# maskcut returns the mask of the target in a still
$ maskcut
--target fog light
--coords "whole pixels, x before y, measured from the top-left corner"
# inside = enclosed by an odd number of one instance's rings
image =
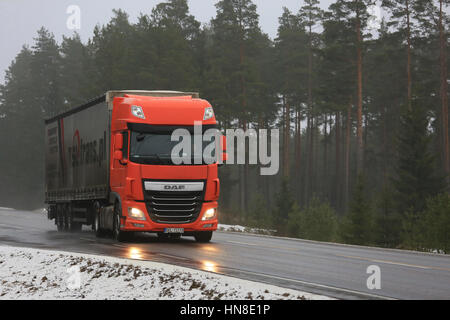
[[[203,216],[202,221],[210,220],[215,218],[216,216],[216,208],[211,208],[207,210],[206,211]]]
[[[143,228],[146,226],[144,224],[140,224],[134,223],[132,224],[134,227]]]
[[[146,220],[145,214],[142,210],[135,208],[128,208],[129,217],[136,220]]]

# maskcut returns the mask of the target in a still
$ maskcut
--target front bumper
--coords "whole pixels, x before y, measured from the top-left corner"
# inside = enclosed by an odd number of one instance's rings
[[[210,220],[202,221],[202,218],[206,210],[213,208],[217,210],[218,204],[216,201],[203,203],[200,213],[194,222],[181,224],[171,223],[158,223],[151,220],[149,216],[145,202],[127,201],[122,202],[122,211],[124,219],[123,218],[121,228],[123,231],[144,232],[163,232],[165,228],[184,228],[185,233],[203,231],[216,231],[218,223],[217,214],[215,218]],[[142,210],[145,213],[146,221],[134,219],[128,216],[128,208],[132,207]]]

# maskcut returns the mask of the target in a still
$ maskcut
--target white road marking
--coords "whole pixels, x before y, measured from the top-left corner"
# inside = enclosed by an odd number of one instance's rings
[[[378,295],[347,289],[319,284],[311,282],[309,282],[301,280],[286,278],[278,276],[271,275],[254,272],[236,269],[236,271],[244,273],[256,275],[281,280],[294,282],[315,287],[323,288],[328,290],[332,290],[349,293],[349,294],[353,294],[362,295],[379,299],[398,300],[394,298]]]
[[[164,257],[179,259],[182,260],[191,260],[183,257],[182,257],[165,254],[159,253],[157,254]]]
[[[232,241],[226,240],[226,242],[230,243],[239,244],[251,246],[257,246],[259,245],[247,243],[242,242]]]
[[[123,248],[128,248],[128,246],[117,244],[112,244],[113,246]]]
[[[338,256],[352,259],[368,261],[377,263],[381,263],[395,265],[408,267],[421,269],[430,270],[450,271],[450,268],[436,267],[430,266],[426,266],[410,264],[400,262],[385,260],[367,258],[363,257],[353,256],[344,255],[336,254],[336,256]]]
[[[0,224],[0,226],[5,226],[3,227],[11,228],[19,230],[24,230],[24,228],[12,225],[6,224]],[[32,229],[37,230],[39,229],[32,228]]]

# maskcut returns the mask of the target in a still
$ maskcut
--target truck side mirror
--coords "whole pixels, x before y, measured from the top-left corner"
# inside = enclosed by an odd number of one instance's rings
[[[222,157],[222,164],[219,164],[219,166],[220,166],[224,165],[228,158],[227,150],[226,150],[227,148],[226,143],[227,145],[226,136],[222,136],[221,138],[222,138],[221,144],[222,150],[221,149]]]
[[[123,145],[123,137],[122,133],[116,133],[114,137],[114,148],[115,152],[119,150],[120,151],[122,151]]]
[[[124,159],[123,158],[124,136],[122,133],[118,133],[114,135],[114,156],[113,154],[114,160],[118,160],[121,165],[126,165],[128,160]]]
[[[121,150],[115,150],[114,153],[114,160],[118,160],[121,161],[123,157],[123,154]]]

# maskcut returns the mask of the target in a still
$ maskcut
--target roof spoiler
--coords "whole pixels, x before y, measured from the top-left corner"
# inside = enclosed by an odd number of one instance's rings
[[[111,111],[113,106],[113,101],[115,97],[121,97],[127,94],[144,96],[157,97],[171,97],[186,96],[190,96],[193,98],[199,98],[199,93],[195,92],[191,92],[169,91],[158,91],[136,90],[115,90],[111,91],[106,91],[106,102],[108,105],[108,107]]]

